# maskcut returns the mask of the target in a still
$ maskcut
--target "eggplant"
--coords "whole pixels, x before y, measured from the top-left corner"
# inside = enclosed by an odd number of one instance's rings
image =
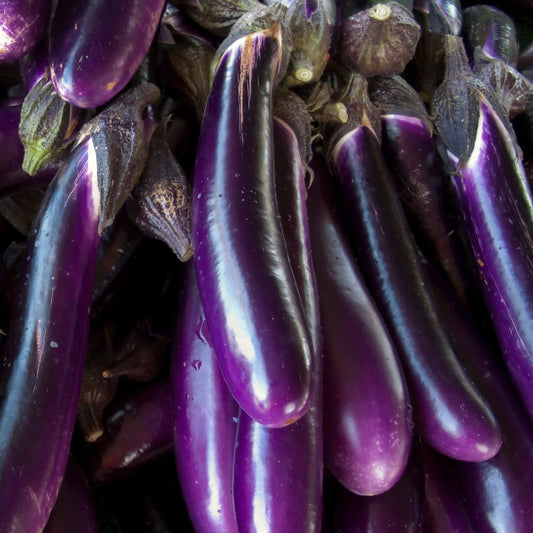
[[[232,495],[233,459],[239,409],[221,374],[200,299],[193,261],[189,261],[186,266],[181,299],[182,304],[177,318],[171,362],[172,412],[174,447],[176,467],[181,489],[191,522],[198,533],[238,533]]]
[[[341,213],[340,204],[324,162],[316,156],[312,162],[314,177],[309,193],[308,203],[314,265],[317,277],[324,342],[324,449],[325,464],[338,481],[351,492],[367,496],[381,494],[395,485],[403,474],[408,461],[412,438],[412,424],[408,390],[396,347],[359,271]]]
[[[450,169],[450,177],[456,205],[461,213],[470,251],[475,262],[479,283],[497,335],[504,359],[529,413],[533,417],[533,333],[531,326],[533,319],[533,302],[530,296],[533,292],[533,198],[511,127],[505,120],[505,113],[497,107],[498,102],[490,97],[490,91],[469,78],[466,54],[461,41],[451,39],[447,41],[448,61],[447,79],[436,93],[433,105],[437,119],[436,124],[442,154]],[[459,127],[466,128],[461,136],[456,135]],[[462,94],[463,99],[457,99],[457,94]]]
[[[16,61],[34,48],[44,35],[51,15],[52,0],[1,0],[0,5],[0,11],[2,15],[0,19],[0,63]]]
[[[94,442],[86,445],[78,454],[80,463],[93,489],[99,489],[111,483],[124,478],[140,467],[172,452],[172,410],[171,389],[169,379],[159,379],[114,401],[107,409],[104,420],[104,433]]]
[[[49,57],[51,77],[57,92],[66,100],[77,107],[92,108],[105,104],[125,88],[144,59],[155,36],[165,4],[165,0],[119,0],[111,8],[106,0],[99,0],[88,2],[73,2],[69,0],[59,0],[50,29]]]
[[[271,428],[258,423],[241,410],[238,421],[234,458],[233,486],[236,518],[240,531],[279,531],[320,532],[322,522],[323,468],[322,365],[321,336],[317,289],[312,261],[306,202],[306,167],[310,138],[310,121],[304,102],[289,91],[278,90],[274,120],[274,135],[276,194],[284,237],[289,255],[290,264],[297,284],[308,330],[311,336],[315,363],[313,392],[309,409],[303,417],[286,427]]]
[[[363,114],[362,122],[349,123],[336,134],[330,133],[330,149],[328,158],[341,194],[352,242],[365,280],[384,318],[401,358],[412,403],[415,429],[423,440],[446,455],[462,460],[477,461],[494,457],[501,445],[501,436],[498,425],[487,402],[475,387],[470,377],[460,363],[447,335],[428,290],[417,247],[411,232],[376,135]]]
[[[421,444],[414,438],[408,463],[402,476],[389,490],[381,494],[370,496],[356,495],[340,485],[336,490],[334,507],[332,511],[336,532],[349,533],[380,533],[386,531],[400,531],[408,533],[421,533],[423,525],[424,495],[424,468],[421,452]]]
[[[55,504],[43,533],[71,533],[75,531],[81,533],[99,533],[96,505],[88,483],[84,473],[79,465],[75,456],[71,454],[68,461],[64,478]]]
[[[280,427],[295,421],[307,412],[311,395],[313,366],[312,350],[285,244],[275,198],[272,121],[272,94],[283,58],[285,41],[274,11],[274,24],[266,17],[268,28],[237,37],[228,36],[229,45],[220,52],[200,132],[194,171],[191,222],[195,264],[201,299],[221,370],[236,401],[255,420],[268,426]]]
[[[0,418],[1,438],[0,491],[5,502],[0,515],[3,531],[28,533],[42,531],[54,504],[66,469],[80,391],[83,366],[88,337],[88,317],[96,259],[100,238],[98,231],[100,206],[95,153],[93,143],[89,138],[73,152],[48,188],[42,207],[31,230],[17,292],[17,301],[9,328],[9,337],[1,359]],[[41,453],[34,453],[37,445]]]

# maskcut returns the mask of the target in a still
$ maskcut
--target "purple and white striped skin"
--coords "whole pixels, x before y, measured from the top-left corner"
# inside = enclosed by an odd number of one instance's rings
[[[306,201],[306,172],[296,135],[292,127],[279,117],[274,116],[274,136],[276,183],[276,193],[284,236],[292,269],[296,280],[308,329],[311,335],[315,362],[313,394],[308,412],[297,421],[284,428],[269,428],[253,420],[242,410],[239,416],[235,450],[233,489],[237,521],[240,531],[253,532],[276,531],[290,531],[308,533],[321,531],[323,496],[322,478],[323,466],[321,330],[316,285],[312,263]]]
[[[500,424],[503,438],[502,447],[496,456],[486,461],[468,463],[460,462],[445,463],[445,470],[453,469],[459,486],[458,490],[467,516],[476,530],[503,533],[509,531],[524,533],[530,530],[533,519],[533,480],[528,469],[524,465],[533,463],[533,425],[517,391],[510,378],[496,343],[483,332],[476,328],[477,323],[465,314],[445,283],[431,270],[431,288],[443,322],[464,364],[480,390],[489,401]]]
[[[340,188],[353,244],[365,280],[387,325],[402,362],[412,403],[415,429],[424,441],[450,457],[467,461],[479,461],[494,457],[501,445],[501,435],[497,423],[486,401],[475,387],[459,361],[444,329],[428,289],[417,250],[378,141],[372,129],[362,124],[344,135],[334,146],[330,158],[330,163]]]
[[[165,0],[116,0],[112,7],[107,0],[92,0],[88,2],[76,2],[69,0],[59,0],[50,31],[50,46],[49,53],[51,76],[57,91],[64,99],[76,106],[83,108],[91,108],[103,105],[114,97],[127,85],[145,57],[155,36],[165,4]]]
[[[176,467],[182,493],[191,522],[198,533],[238,533],[232,495],[233,469],[233,460],[239,408],[228,389],[220,371],[199,295],[193,261],[185,264],[185,275],[183,281],[182,305],[179,311],[174,338],[171,367],[173,433]]]
[[[67,463],[78,403],[83,366],[88,339],[89,311],[97,252],[100,241],[98,226],[100,207],[95,152],[90,138],[74,151],[52,181],[30,234],[6,345],[0,364],[0,494],[4,503],[0,511],[1,532],[37,533],[43,530],[56,499]]]
[[[423,524],[424,473],[419,442],[414,441],[408,464],[401,478],[386,492],[372,496],[355,495],[340,485],[336,490],[333,509],[335,532],[340,533],[382,533],[386,532],[421,533]]]
[[[104,421],[104,434],[86,448],[80,456],[80,461],[92,487],[101,487],[127,475],[141,466],[171,452],[173,444],[171,387],[168,380],[163,379],[155,381],[109,406]]]
[[[51,14],[52,0],[0,0],[0,63],[18,60],[36,46],[45,33]]]
[[[95,502],[86,478],[75,458],[71,455],[67,464],[66,470],[57,499],[43,533],[99,533]]]
[[[272,112],[272,93],[282,58],[281,24],[276,23],[269,28],[238,38],[223,52],[215,72],[199,137],[194,173],[192,207],[192,231],[195,262],[200,295],[222,373],[234,397],[244,411],[256,421],[272,427],[280,427],[295,421],[307,412],[312,392],[313,359],[311,345],[285,243],[275,197]]]
[[[481,289],[495,329],[503,356],[515,384],[529,413],[533,417],[533,279],[533,199],[522,162],[507,127],[492,104],[480,90],[469,90],[469,109],[473,113],[461,119],[470,122],[464,144],[458,143],[454,135],[456,116],[464,116],[450,103],[446,81],[435,94],[434,109],[450,109],[449,115],[437,114],[436,124],[443,150],[451,167],[450,177],[455,199],[468,240],[468,245],[476,266]],[[450,40],[450,62],[460,67],[465,61],[464,51],[455,48],[456,44]]]
[[[340,210],[340,204],[324,162],[315,157],[312,163],[315,177],[309,191],[308,205],[314,264],[317,278],[324,343],[324,455],[326,465],[339,482],[352,492],[362,495],[376,495],[387,491],[400,479],[408,462],[412,438],[412,423],[407,386],[397,352],[383,320],[372,299],[357,265]]]

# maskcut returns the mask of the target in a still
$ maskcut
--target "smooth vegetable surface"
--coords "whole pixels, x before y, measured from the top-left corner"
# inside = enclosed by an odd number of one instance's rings
[[[200,134],[194,174],[192,205],[192,231],[198,282],[202,302],[222,372],[237,402],[254,419],[269,426],[280,427],[298,419],[308,410],[312,386],[312,359],[311,346],[280,225],[274,193],[272,138],[272,93],[282,53],[282,36],[279,23],[267,29],[247,35],[235,41],[223,54],[216,70]]]

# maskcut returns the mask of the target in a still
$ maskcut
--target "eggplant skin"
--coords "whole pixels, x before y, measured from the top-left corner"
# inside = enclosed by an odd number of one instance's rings
[[[34,48],[43,36],[51,14],[51,0],[0,0],[0,63],[13,61],[17,60]]]
[[[57,91],[64,99],[76,106],[83,108],[91,108],[103,105],[120,92],[128,83],[146,55],[154,37],[166,2],[162,0],[114,0],[112,8],[107,0],[78,1],[60,0],[53,19],[50,35],[50,64],[52,80]]]
[[[100,207],[94,148],[90,140],[81,145],[70,157],[51,183],[30,233],[6,344],[0,363],[0,493],[3,503],[0,509],[0,531],[12,533],[36,533],[42,531],[54,504],[66,469],[79,399],[84,360],[88,341],[89,313],[96,260],[100,237],[97,231]]]
[[[272,427],[280,427],[295,421],[308,411],[311,396],[313,363],[311,346],[281,227],[275,194],[273,144],[272,87],[282,52],[279,23],[272,28],[251,34],[236,41],[225,51],[216,70],[200,133],[194,173],[192,205],[192,229],[195,263],[200,295],[222,372],[237,402],[253,419]]]

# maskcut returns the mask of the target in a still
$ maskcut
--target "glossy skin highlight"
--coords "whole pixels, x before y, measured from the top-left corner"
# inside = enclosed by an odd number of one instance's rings
[[[344,211],[350,222],[350,232],[365,280],[385,320],[401,358],[413,406],[413,417],[416,430],[425,441],[443,453],[457,459],[471,461],[488,459],[494,456],[501,446],[501,435],[496,421],[487,403],[476,388],[460,363],[441,324],[440,319],[428,292],[417,249],[408,228],[406,219],[392,184],[381,149],[373,132],[365,126],[359,126],[339,140],[332,153],[331,164],[345,203]]]
[[[235,399],[252,418],[268,426],[281,427],[298,419],[308,410],[312,386],[312,352],[295,282],[289,263],[275,198],[272,143],[272,90],[282,50],[274,29],[246,36],[235,42],[223,54],[214,77],[200,134],[194,173],[192,207],[192,231],[197,277],[202,303],[222,372]]]

